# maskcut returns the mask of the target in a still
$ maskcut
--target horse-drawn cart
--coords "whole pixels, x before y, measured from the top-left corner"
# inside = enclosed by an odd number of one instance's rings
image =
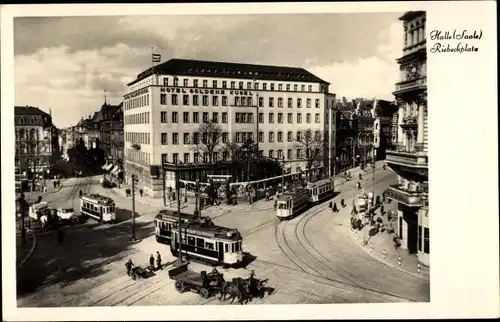
[[[185,262],[179,266],[170,270],[169,275],[170,279],[174,280],[176,290],[180,293],[187,291],[194,291],[200,294],[201,298],[208,299],[212,295],[220,292],[224,281],[222,275],[220,275],[215,278],[209,278],[206,273],[206,271],[202,271],[200,274],[189,270],[188,267],[189,262]]]
[[[146,278],[146,277],[148,270],[145,268],[138,266],[134,266],[131,270],[129,275],[130,275],[133,280],[135,280],[139,278]]]

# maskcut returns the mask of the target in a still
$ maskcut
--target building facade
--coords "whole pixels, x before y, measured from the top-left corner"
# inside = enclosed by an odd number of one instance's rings
[[[373,107],[374,120],[373,127],[373,151],[375,160],[384,160],[386,157],[386,153],[387,149],[394,149],[395,146],[392,141],[392,131],[394,131],[392,122],[394,114],[397,112],[397,106],[392,102],[384,100],[374,100]]]
[[[395,95],[398,108],[398,124],[397,145],[395,149],[387,151],[387,163],[398,175],[398,184],[390,187],[387,191],[389,197],[398,202],[398,235],[401,239],[402,247],[412,253],[416,253],[419,261],[429,266],[430,240],[428,199],[428,147],[427,124],[426,47],[425,24],[427,15],[422,11],[412,11],[404,14],[400,19],[404,23],[405,39],[402,57],[397,60],[401,71],[400,80],[396,85]]]
[[[330,137],[335,140],[334,108],[335,104],[335,95],[328,92],[329,84],[303,69],[296,68],[172,59],[154,67],[154,76],[151,68],[138,75],[135,81],[128,84],[128,92],[124,97],[124,135],[125,181],[129,181],[132,174],[137,175],[139,187],[153,197],[161,197],[163,184],[159,169],[164,162],[184,163],[222,160],[229,157],[222,149],[228,143],[243,144],[248,138],[258,141],[260,154],[284,160],[286,167],[296,171],[305,170],[304,151],[297,142],[307,130],[322,134],[329,138],[324,142],[330,142]],[[211,158],[207,152],[201,152],[197,147],[203,139],[199,132],[200,125],[211,121],[219,125],[223,132]],[[326,163],[334,157],[334,149],[325,146],[321,169],[327,173]],[[166,173],[167,186],[174,186],[174,173]],[[332,121],[327,124],[328,117],[332,117]]]
[[[51,172],[57,158],[59,152],[58,143],[58,129],[53,125],[51,115],[43,111],[36,107],[26,106],[15,106],[15,164],[17,177],[16,187],[23,187],[23,190],[28,188],[29,181],[32,190],[39,180],[46,178]]]

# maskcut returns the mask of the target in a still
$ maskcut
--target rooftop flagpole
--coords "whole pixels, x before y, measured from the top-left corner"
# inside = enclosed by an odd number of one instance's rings
[[[154,51],[154,46],[151,46],[151,50],[152,56],[151,55],[152,63],[152,77],[153,75],[152,81],[152,85],[156,85],[155,79],[154,66],[154,59],[155,61],[154,56],[155,58]]]

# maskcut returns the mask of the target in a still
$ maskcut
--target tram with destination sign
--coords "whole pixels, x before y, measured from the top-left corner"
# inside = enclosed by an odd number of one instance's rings
[[[172,254],[179,257],[179,240],[181,240],[181,248],[183,255],[190,259],[197,260],[212,265],[235,266],[243,260],[242,243],[242,237],[239,230],[215,225],[206,217],[201,217],[199,221],[187,222],[182,222],[179,234],[179,223],[174,223],[172,229],[172,237],[170,246]]]
[[[177,211],[170,210],[164,209],[165,210],[160,210],[154,219],[155,234],[157,242],[169,245],[171,244],[171,240],[172,228],[175,223],[178,223],[179,219]],[[186,223],[194,222],[199,220],[196,215],[188,213],[181,212],[181,222]],[[208,217],[200,217],[205,219],[211,223],[211,219]]]
[[[314,204],[319,203],[325,200],[333,198],[334,191],[334,187],[331,179],[323,179],[313,183],[312,182],[308,182],[306,187],[309,191],[309,202]]]
[[[296,216],[307,208],[309,204],[309,191],[306,189],[299,189],[284,193],[279,196],[277,200],[277,217],[281,220],[289,219]]]
[[[80,211],[82,215],[85,215],[93,218],[100,222],[107,223],[112,223],[116,222],[116,206],[114,200],[108,197],[97,194],[83,194],[80,198]]]

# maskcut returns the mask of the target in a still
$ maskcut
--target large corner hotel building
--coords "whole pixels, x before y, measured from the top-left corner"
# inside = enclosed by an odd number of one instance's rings
[[[208,156],[197,153],[192,147],[200,124],[213,120],[219,124],[223,133],[221,144],[214,154],[213,160],[221,160],[228,156],[222,152],[222,146],[228,142],[243,143],[248,136],[255,140],[258,119],[258,132],[259,148],[264,155],[276,158],[284,158],[287,166],[292,171],[299,171],[305,168],[304,153],[297,145],[297,137],[308,130],[332,135],[332,140],[326,139],[326,144],[335,142],[335,127],[331,120],[335,120],[334,114],[335,94],[328,93],[329,83],[300,68],[254,65],[175,59],[171,59],[139,74],[135,80],[128,84],[128,91],[124,98],[125,179],[128,183],[134,173],[138,180],[138,188],[142,188],[149,196],[162,197],[163,180],[160,174],[162,162],[180,162],[185,163],[208,160]],[[175,174],[166,172],[166,186],[174,187]],[[334,156],[333,145],[328,152],[327,144],[323,167],[328,166],[328,158]]]

